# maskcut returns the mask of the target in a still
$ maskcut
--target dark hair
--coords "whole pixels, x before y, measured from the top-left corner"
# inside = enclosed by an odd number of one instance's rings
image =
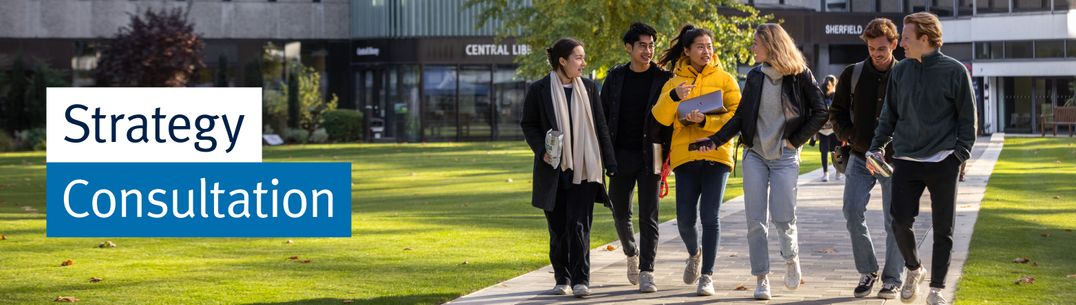
[[[657,38],[657,34],[655,29],[649,25],[639,22],[633,22],[629,27],[628,31],[624,33],[623,40],[624,44],[633,44],[639,41],[641,36],[651,36],[656,42]]]
[[[553,70],[559,70],[561,67],[558,59],[563,58],[567,59],[576,47],[583,46],[583,43],[573,38],[560,38],[551,47],[546,49],[547,57],[549,63]]]
[[[859,37],[865,42],[880,37],[886,37],[891,42],[897,42],[899,38],[899,34],[896,26],[890,19],[884,18],[876,18],[869,22],[868,24]]]
[[[696,27],[690,24],[688,24],[681,28],[679,35],[673,38],[668,49],[664,50],[659,61],[659,65],[664,66],[668,69],[673,69],[676,63],[682,55],[685,49],[689,47],[694,40],[700,36],[704,35],[709,37],[712,39],[714,36],[712,32],[708,30]]]

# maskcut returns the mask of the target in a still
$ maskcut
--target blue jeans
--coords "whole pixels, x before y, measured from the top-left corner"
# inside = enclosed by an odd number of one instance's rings
[[[878,272],[879,266],[875,253],[875,249],[864,215],[870,200],[870,193],[876,184],[880,184],[882,192],[882,210],[884,229],[886,233],[885,246],[885,265],[881,275],[883,283],[901,284],[904,264],[904,260],[896,244],[891,225],[892,221],[890,210],[892,194],[891,189],[891,178],[875,177],[866,169],[865,160],[861,157],[851,153],[845,170],[846,178],[843,201],[843,211],[846,221],[846,226],[851,238],[853,255],[857,271],[861,273],[873,273]]]
[[[798,255],[798,247],[795,211],[796,205],[797,184],[800,165],[798,149],[785,148],[779,158],[774,160],[767,160],[751,149],[747,149],[743,161],[743,182],[745,209],[748,232],[749,258],[753,275],[767,275],[770,271],[770,262],[768,248],[768,225],[770,215],[776,228],[781,246],[780,252],[785,261],[795,259]]]
[[[729,166],[718,162],[701,160],[688,162],[675,168],[676,186],[676,208],[678,229],[681,237],[690,255],[694,256],[699,252],[697,230],[695,224],[697,218],[702,220],[702,260],[701,273],[712,275],[715,263],[720,233],[719,218],[719,209],[722,202],[728,177],[731,170]]]

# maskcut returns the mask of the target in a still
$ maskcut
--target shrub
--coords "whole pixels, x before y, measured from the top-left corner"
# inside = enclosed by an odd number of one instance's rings
[[[337,109],[325,113],[324,118],[324,124],[325,130],[328,134],[328,139],[333,142],[349,142],[358,140],[362,134],[362,121],[363,117],[361,112],[345,109]]]

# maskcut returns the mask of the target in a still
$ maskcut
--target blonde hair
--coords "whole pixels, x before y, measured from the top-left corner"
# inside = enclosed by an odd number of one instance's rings
[[[831,75],[827,75],[824,80],[823,84],[823,88],[825,95],[831,95],[835,93],[836,87],[838,80],[835,76]]]
[[[769,57],[767,63],[774,67],[777,71],[783,75],[792,75],[801,73],[807,70],[805,60],[802,54],[796,47],[792,39],[780,25],[772,23],[761,24],[756,30],[755,37],[759,41]]]
[[[943,43],[942,36],[942,24],[936,15],[926,12],[918,12],[905,16],[903,20],[904,24],[916,24],[915,38],[917,39],[925,35],[931,47],[938,48],[942,47]]]

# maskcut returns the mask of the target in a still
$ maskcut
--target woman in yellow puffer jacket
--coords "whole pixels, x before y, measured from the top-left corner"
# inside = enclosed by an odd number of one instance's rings
[[[689,149],[689,145],[698,139],[707,137],[719,130],[735,114],[740,98],[740,90],[734,77],[719,66],[713,50],[713,34],[708,30],[686,25],[671,43],[671,47],[662,54],[660,64],[670,68],[675,75],[665,84],[657,103],[651,111],[658,123],[674,128],[671,144],[670,165],[676,175],[676,206],[678,229],[689,253],[683,278],[686,284],[692,284],[698,281],[698,294],[706,296],[715,294],[712,279],[719,237],[719,209],[722,202],[727,180],[733,165],[733,146],[729,142],[706,152]],[[697,111],[691,113],[685,118],[680,118],[677,112],[678,102],[710,93],[721,90],[725,108],[729,111],[722,114],[703,114]],[[703,230],[700,249],[695,224],[696,216],[700,216]]]

